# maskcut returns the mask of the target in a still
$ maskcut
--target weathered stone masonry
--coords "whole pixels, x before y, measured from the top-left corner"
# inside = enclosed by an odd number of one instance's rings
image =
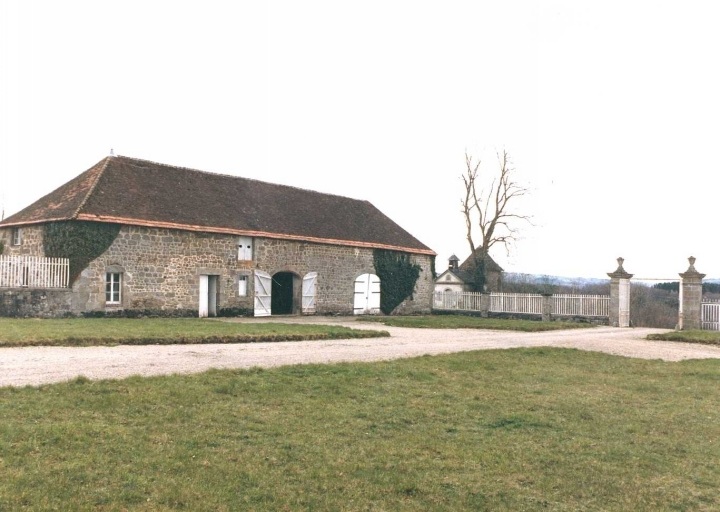
[[[375,273],[373,259],[373,249],[268,239],[257,239],[255,243],[257,267],[271,274],[282,271],[291,272],[301,277],[312,271],[318,272],[317,293],[317,313],[322,314],[338,313],[343,314],[353,314],[354,280],[363,273]],[[411,256],[412,263],[420,265],[422,269],[413,296],[398,307],[395,313],[405,313],[430,312],[432,296],[433,281],[431,267],[431,258],[427,256]]]
[[[16,246],[11,244],[12,230],[11,228],[0,229],[0,238],[4,243],[4,255],[44,256],[43,241],[43,227],[40,225],[36,226],[28,226],[20,228],[22,241],[21,245]]]
[[[278,272],[290,272],[296,276],[298,282],[309,272],[318,272],[316,307],[317,314],[353,314],[354,280],[363,273],[375,273],[373,262],[373,249],[262,238],[253,239],[253,261],[238,261],[238,236],[131,226],[123,226],[116,239],[107,250],[84,270],[72,286],[71,311],[76,313],[117,309],[197,310],[199,306],[199,279],[201,274],[218,275],[218,309],[234,308],[252,310],[254,302],[253,269],[262,270],[272,275]],[[398,307],[396,313],[430,312],[433,285],[430,256],[413,255],[411,260],[422,268],[413,296]],[[23,245],[8,252],[6,245],[6,254],[30,254],[42,256],[42,226],[23,229]],[[122,306],[110,306],[105,303],[105,272],[122,272]],[[247,276],[247,296],[239,296],[238,281],[240,276]]]

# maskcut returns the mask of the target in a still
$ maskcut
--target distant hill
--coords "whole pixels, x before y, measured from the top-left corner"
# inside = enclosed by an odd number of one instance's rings
[[[505,272],[503,275],[504,282],[522,283],[540,285],[574,286],[595,285],[601,285],[609,283],[609,279],[569,277],[532,274]]]

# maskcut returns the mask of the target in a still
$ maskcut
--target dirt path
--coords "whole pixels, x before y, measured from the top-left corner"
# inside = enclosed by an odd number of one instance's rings
[[[242,322],[273,321],[331,323],[355,328],[384,329],[391,333],[391,338],[222,345],[123,346],[111,347],[36,347],[0,349],[0,386],[36,385],[69,380],[81,375],[93,379],[122,378],[134,375],[152,375],[199,372],[212,368],[232,368],[269,367],[293,364],[353,361],[372,361],[476,350],[542,346],[575,348],[624,356],[673,361],[704,358],[720,358],[720,347],[680,343],[647,341],[643,338],[652,332],[663,332],[658,329],[624,329],[605,327],[578,330],[529,333],[464,329],[448,330],[396,328],[357,322],[351,318],[330,319],[326,318],[289,317],[285,318],[236,320]]]

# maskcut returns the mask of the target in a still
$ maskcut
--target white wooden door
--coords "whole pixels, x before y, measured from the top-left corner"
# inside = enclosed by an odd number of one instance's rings
[[[208,300],[209,296],[208,291],[208,275],[199,275],[199,317],[203,318],[208,316]]]
[[[254,316],[271,316],[271,300],[272,278],[268,273],[258,270],[255,271],[254,288],[255,295],[254,298]]]
[[[354,314],[376,314],[380,312],[380,279],[375,274],[364,274],[355,279]]]
[[[315,313],[316,309],[317,279],[317,272],[310,272],[303,277],[302,288],[302,314],[308,314]]]

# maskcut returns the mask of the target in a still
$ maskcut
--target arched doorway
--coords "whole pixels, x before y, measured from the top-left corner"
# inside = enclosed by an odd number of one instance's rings
[[[295,274],[288,272],[278,272],[272,276],[271,295],[271,309],[273,315],[291,314],[295,313],[295,284],[297,280]]]
[[[381,295],[380,286],[380,280],[378,276],[374,274],[364,274],[355,278],[354,287],[354,314],[380,314],[380,299]]]

